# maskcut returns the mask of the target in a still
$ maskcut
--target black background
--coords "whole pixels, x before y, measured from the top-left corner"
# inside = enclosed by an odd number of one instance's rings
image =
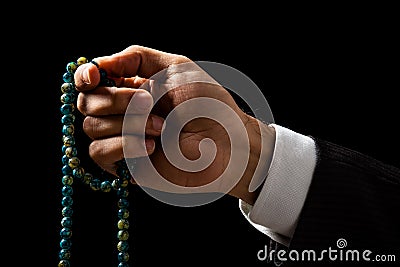
[[[398,48],[397,33],[390,7],[355,7],[350,10],[346,7],[336,9],[312,7],[305,12],[269,9],[255,15],[252,8],[242,10],[238,13],[205,11],[195,15],[190,12],[167,11],[154,14],[151,8],[138,8],[122,14],[113,9],[98,13],[72,6],[67,9],[72,12],[42,16],[32,31],[35,38],[28,43],[20,42],[20,53],[34,55],[33,63],[25,65],[24,70],[37,78],[29,87],[36,100],[29,105],[35,113],[27,112],[34,119],[36,132],[34,146],[24,142],[24,146],[42,154],[29,156],[32,167],[27,167],[35,179],[23,178],[30,182],[22,186],[34,194],[33,206],[24,209],[24,214],[29,214],[30,221],[38,222],[39,226],[23,232],[24,240],[33,240],[26,250],[38,250],[29,260],[44,266],[56,266],[58,262],[60,220],[61,158],[60,88],[66,63],[84,55],[89,58],[117,53],[133,43],[187,56],[192,59],[223,63],[235,68],[250,77],[264,93],[277,123],[298,132],[328,140],[359,151],[391,164],[400,165],[396,151],[400,148],[397,129],[398,118]],[[132,185],[131,192],[130,263],[134,266],[182,265],[189,266],[198,263],[213,265],[225,265],[246,262],[245,266],[267,266],[266,262],[257,261],[256,253],[267,244],[267,238],[252,227],[240,213],[237,199],[227,196],[205,206],[190,208],[176,207],[161,203]],[[92,192],[88,187],[76,185],[74,195],[73,266],[116,266],[116,195]],[[78,134],[80,157],[88,168],[96,168],[86,155],[87,141],[85,134]],[[43,245],[36,245],[37,240]]]

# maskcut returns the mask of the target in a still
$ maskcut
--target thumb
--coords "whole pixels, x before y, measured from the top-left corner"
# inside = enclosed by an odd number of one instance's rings
[[[144,78],[148,78],[171,65],[191,61],[186,57],[181,55],[173,54],[142,46],[136,45],[132,45],[122,51],[109,56],[98,57],[93,59],[99,67],[105,70],[110,77],[120,78],[122,77],[127,78],[137,76]],[[76,70],[74,78],[77,89],[81,91],[95,88],[98,84],[100,80],[100,75],[97,68],[94,64],[83,64]]]
[[[139,76],[143,78],[148,78],[171,65],[191,61],[186,57],[181,55],[169,53],[146,47],[137,45],[133,45],[109,57],[106,57],[95,59],[103,69],[104,68],[111,76],[122,77],[126,77]]]

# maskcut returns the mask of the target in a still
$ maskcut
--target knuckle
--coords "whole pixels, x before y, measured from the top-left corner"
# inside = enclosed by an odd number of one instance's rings
[[[83,115],[87,115],[88,110],[87,105],[87,99],[85,95],[81,93],[79,93],[77,99],[77,103],[76,101],[77,108]]]
[[[100,128],[102,124],[100,119],[95,117],[87,116],[83,121],[83,130],[90,138],[95,139],[98,137],[98,133],[97,133]]]

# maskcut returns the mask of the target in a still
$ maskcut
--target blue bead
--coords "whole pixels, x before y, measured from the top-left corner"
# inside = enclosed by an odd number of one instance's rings
[[[66,249],[61,249],[59,253],[59,259],[62,260],[69,260],[71,258],[71,254],[70,250]]]
[[[62,168],[62,173],[65,175],[72,175],[73,170],[68,165],[64,165]]]
[[[72,207],[68,206],[66,208],[65,206],[62,210],[62,215],[65,217],[71,217],[73,215],[73,211]]]
[[[128,197],[129,193],[128,189],[126,188],[120,188],[118,189],[117,190],[117,196],[123,198],[124,198]]]
[[[99,83],[103,86],[106,86],[111,87],[116,86],[116,84],[114,80],[110,79],[105,79],[103,80]]]
[[[73,202],[73,201],[72,197],[68,196],[64,196],[62,199],[61,203],[63,207],[64,205],[64,207],[67,206],[72,206]]]
[[[74,133],[74,125],[70,124],[66,125],[64,125],[62,129],[62,133],[65,135],[73,135]]]
[[[62,230],[61,228],[60,235],[63,239],[68,239],[72,237],[72,230],[71,232],[70,228],[63,228]]]
[[[82,180],[85,174],[85,172],[84,168],[80,167],[76,167],[78,168],[74,168],[72,174],[73,172],[73,176],[78,179],[81,180]]]
[[[60,247],[63,249],[70,249],[71,247],[71,240],[69,239],[62,239],[60,242]]]
[[[112,188],[111,182],[107,181],[103,181],[100,185],[100,189],[104,192],[110,192]]]
[[[62,195],[65,196],[72,196],[73,192],[73,188],[69,185],[65,185],[64,187],[63,185],[62,191]]]
[[[100,76],[100,80],[103,81],[106,79],[107,79],[107,72],[103,69],[99,69]]]
[[[73,73],[68,72],[64,73],[63,77],[63,81],[67,83],[72,83],[74,80],[74,75],[72,74]]]
[[[129,260],[129,253],[127,252],[122,252],[118,253],[118,260],[121,262],[128,262]]]
[[[95,191],[100,190],[101,185],[101,181],[98,179],[96,178],[92,180],[92,181],[89,185],[91,189]]]
[[[63,227],[70,228],[72,227],[72,218],[70,217],[63,217],[61,221],[61,224]]]
[[[126,262],[122,262],[118,264],[118,267],[129,267],[129,264]]]
[[[122,168],[118,168],[117,170],[117,174],[119,178],[124,179],[130,179],[130,171],[128,169]]]
[[[61,119],[61,123],[64,124],[73,124],[75,120],[75,116],[72,114],[65,114],[67,115],[63,115]]]
[[[129,201],[125,198],[120,198],[118,201],[118,207],[121,208],[125,208],[129,207]]]
[[[69,157],[67,155],[63,155],[62,158],[62,164],[64,165],[68,165]]]
[[[70,114],[74,112],[75,108],[75,105],[71,103],[67,104],[63,104],[60,109],[61,113],[64,115]]]

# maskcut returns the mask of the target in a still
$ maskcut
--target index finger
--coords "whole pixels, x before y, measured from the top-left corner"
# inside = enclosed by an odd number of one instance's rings
[[[154,49],[137,45],[132,45],[122,51],[109,56],[99,57],[92,60],[97,63],[98,67],[104,69],[110,77],[120,78],[121,77],[127,78],[137,76],[144,78],[148,78],[171,65],[190,61],[187,57],[181,55],[169,53]],[[100,75],[97,68],[94,64],[82,64],[76,71],[74,76],[77,89],[81,91],[89,90],[94,88],[100,83]]]

